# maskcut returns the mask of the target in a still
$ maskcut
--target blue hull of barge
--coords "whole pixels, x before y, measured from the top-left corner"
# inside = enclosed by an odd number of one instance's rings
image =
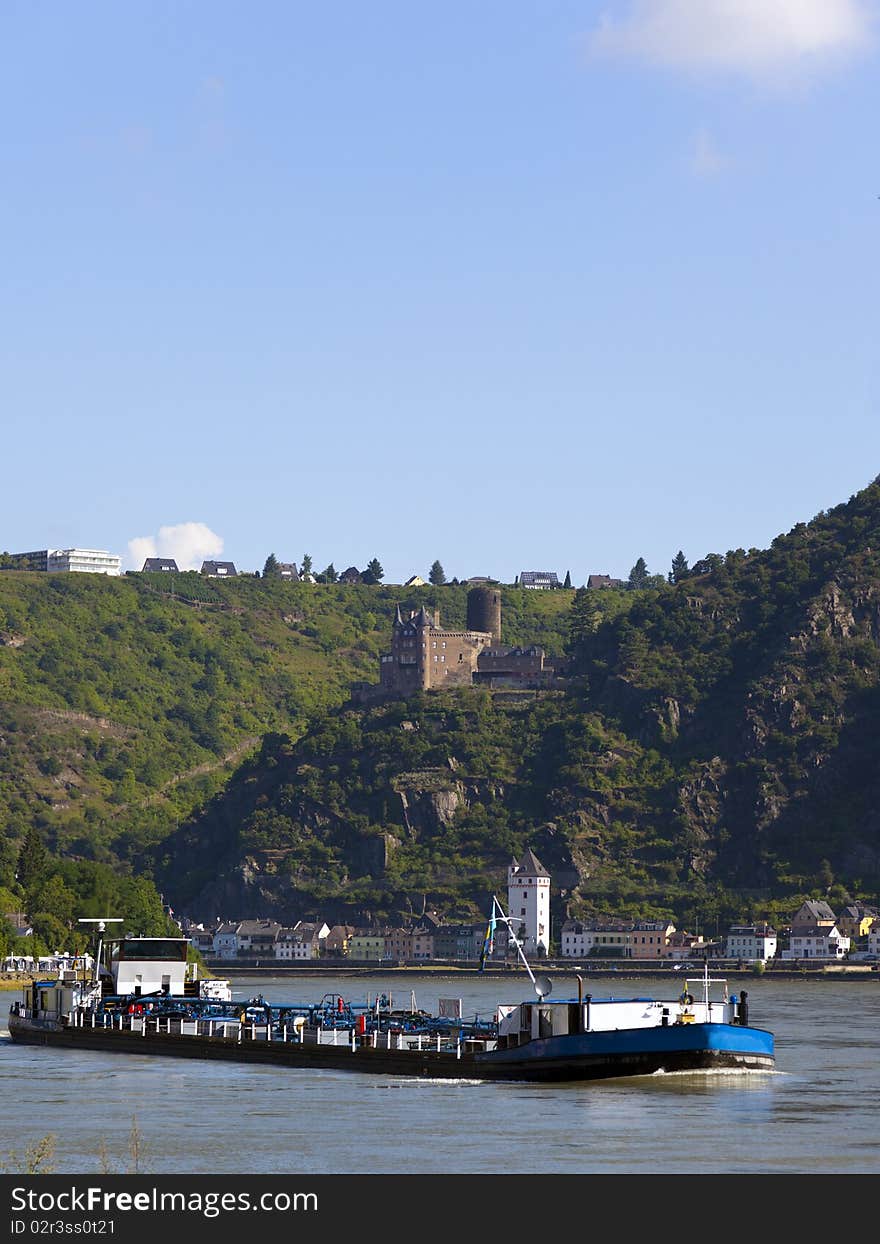
[[[476,1062],[492,1062],[494,1076],[498,1076],[505,1064],[530,1078],[548,1079],[609,1077],[617,1075],[650,1074],[658,1071],[703,1070],[722,1068],[768,1070],[773,1068],[775,1060],[773,1033],[760,1029],[712,1023],[593,1032],[530,1040],[525,1044],[476,1056]]]

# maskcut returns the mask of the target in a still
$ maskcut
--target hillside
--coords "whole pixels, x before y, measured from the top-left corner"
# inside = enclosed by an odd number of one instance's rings
[[[880,777],[873,757],[880,697],[880,483],[775,540],[769,549],[710,554],[671,585],[656,582],[640,591],[503,592],[504,642],[543,642],[553,656],[566,650],[575,676],[568,690],[532,695],[471,689],[420,695],[405,701],[356,710],[347,700],[352,679],[374,680],[396,603],[437,606],[445,624],[465,624],[464,588],[318,587],[250,579],[215,584],[195,576],[133,576],[117,581],[74,576],[0,575],[0,809],[8,827],[3,884],[9,885],[16,846],[31,827],[64,859],[97,860],[154,880],[177,910],[198,916],[275,914],[280,917],[395,918],[433,906],[465,918],[485,909],[488,894],[503,887],[508,858],[529,842],[554,874],[554,913],[667,916],[706,930],[722,919],[780,914],[805,895],[877,900],[880,893]]]
[[[282,731],[296,739],[316,714],[346,701],[352,679],[377,680],[377,655],[387,643],[396,602],[436,604],[450,622],[465,623],[466,590],[455,586],[408,591],[392,586],[299,585],[263,579],[207,580],[197,574],[102,576],[0,572],[0,817],[5,829],[0,866],[0,884],[10,884],[16,854],[28,828],[37,827],[47,845],[62,856],[126,864],[137,860],[215,794],[266,732]],[[557,653],[563,644],[571,593],[509,592],[504,627],[512,642],[537,640]]]
[[[485,907],[487,894],[501,886],[509,855],[531,842],[560,887],[554,914],[661,915],[706,929],[719,919],[781,912],[805,894],[876,899],[880,888],[880,783],[873,757],[880,693],[880,486],[876,485],[774,541],[771,548],[710,555],[676,585],[629,593],[628,608],[597,612],[601,593],[577,592],[571,613],[574,662],[587,687],[530,701],[475,691],[429,695],[380,709],[332,711],[299,740],[272,737],[217,798],[173,836],[158,863],[158,877],[204,914],[274,910],[287,918],[321,911],[343,917],[368,911],[390,917],[434,905],[466,915]]]

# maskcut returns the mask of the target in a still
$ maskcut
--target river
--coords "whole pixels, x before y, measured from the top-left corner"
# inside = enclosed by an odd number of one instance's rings
[[[286,1071],[266,1067],[52,1050],[13,1044],[9,1039],[4,1018],[17,991],[0,990],[0,1167],[15,1171],[26,1148],[51,1134],[54,1139],[54,1173],[139,1172],[158,1174],[539,1174],[880,1173],[880,977],[863,981],[749,979],[750,1023],[775,1033],[777,1065],[775,1072],[679,1074],[561,1085],[426,1081],[310,1069]],[[464,1015],[493,1013],[496,1003],[533,996],[527,977],[499,980],[474,975],[234,979],[236,1001],[261,993],[271,1001],[317,1001],[326,993],[342,993],[359,1003],[382,991],[399,1003],[435,1010],[439,998],[462,998]],[[589,981],[594,996],[656,994],[656,980]],[[575,981],[554,980],[554,997],[575,994]]]

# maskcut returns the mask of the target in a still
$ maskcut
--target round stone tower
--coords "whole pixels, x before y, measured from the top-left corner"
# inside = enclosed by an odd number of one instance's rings
[[[467,629],[473,631],[487,632],[492,634],[494,644],[501,644],[501,594],[499,589],[485,587],[474,587],[467,594]]]

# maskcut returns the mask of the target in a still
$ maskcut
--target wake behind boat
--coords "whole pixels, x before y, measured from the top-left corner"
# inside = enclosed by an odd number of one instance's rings
[[[316,1002],[276,1004],[259,997],[238,1005],[216,988],[214,998],[186,981],[187,939],[123,937],[110,939],[109,964],[103,964],[103,922],[99,929],[94,973],[66,971],[58,981],[35,981],[10,1008],[9,1033],[13,1041],[71,1049],[264,1063],[287,1069],[311,1067],[426,1078],[539,1081],[578,1081],[666,1072],[716,1069],[771,1070],[776,1065],[773,1034],[749,1025],[748,994],[729,995],[724,978],[688,977],[675,997],[600,998],[584,992],[580,975],[574,997],[550,1001],[551,981],[535,975],[519,951],[536,995],[526,1000],[499,1002],[491,1016],[464,1018],[454,999],[438,1005],[437,1015],[410,1007],[395,1009],[390,998],[379,994],[372,1003],[357,1006],[340,994],[325,995]]]

